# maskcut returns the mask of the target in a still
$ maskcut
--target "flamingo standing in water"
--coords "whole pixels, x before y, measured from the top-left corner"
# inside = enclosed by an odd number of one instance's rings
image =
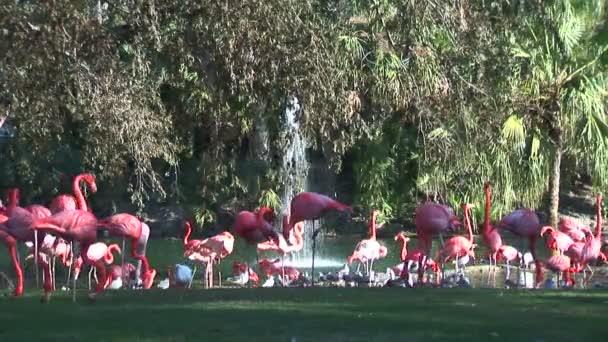
[[[513,211],[501,219],[497,226],[497,228],[509,231],[517,236],[528,239],[530,251],[535,263],[535,271],[536,273],[535,282],[537,286],[542,282],[543,276],[543,268],[536,252],[536,243],[541,231],[541,227],[538,216],[532,209],[518,209]]]
[[[273,230],[272,224],[275,218],[274,210],[272,208],[262,207],[256,213],[248,211],[242,211],[238,213],[231,229],[235,235],[245,240],[247,244],[257,246],[257,244],[272,240],[275,244],[280,245],[281,241],[278,233]],[[259,258],[256,252],[256,264]]]
[[[303,248],[304,242],[304,222],[297,222],[291,230],[289,227],[289,214],[285,213],[283,217],[283,230],[289,229],[289,236],[287,240],[281,235],[279,235],[279,244],[277,244],[272,240],[257,244],[257,252],[266,251],[273,251],[281,255],[282,267],[284,267],[284,259],[285,255],[299,251]],[[285,274],[283,274],[283,279],[285,279]]]
[[[138,247],[142,234],[142,222],[135,216],[125,213],[119,213],[99,221],[98,226],[108,231],[111,235],[125,238],[131,240],[131,256],[142,262],[142,280],[144,289],[150,289],[156,275],[156,269],[150,269],[147,257],[144,255],[138,253]]]
[[[312,244],[312,260],[311,275],[312,273],[311,285],[314,286],[315,278],[314,279],[315,269],[316,237],[321,230],[315,229],[315,221],[323,217],[328,213],[333,211],[344,212],[352,215],[353,211],[352,207],[343,204],[325,195],[313,192],[301,192],[292,198],[290,205],[290,213],[289,224],[287,228],[283,230],[284,237],[288,238],[290,231],[298,222],[302,222],[308,220],[312,220],[313,227]]]
[[[370,238],[362,240],[357,244],[353,253],[347,260],[350,265],[355,259],[364,264],[368,276],[373,270],[373,261],[387,256],[387,248],[379,243],[376,239],[376,220],[378,213],[377,209],[373,209],[370,225]]]
[[[92,261],[95,262],[102,260],[104,262],[109,265],[114,262],[114,257],[113,252],[115,251],[120,254],[121,250],[119,246],[115,244],[108,245],[102,242],[98,242],[90,245],[87,251],[87,258]],[[83,262],[84,262],[81,255],[78,259],[77,257],[74,267],[74,278],[78,279]],[[91,278],[93,269],[92,267],[89,273],[89,290],[91,287]]]
[[[505,276],[505,281],[510,280],[510,262],[516,260],[522,260],[522,254],[515,248],[511,246],[507,245],[501,245],[498,250],[496,255],[498,259],[495,260],[500,260],[505,261],[507,269]]]
[[[558,274],[558,285],[559,283],[559,272],[563,273],[564,279],[566,286],[572,285],[573,281],[569,276],[569,270],[571,266],[571,261],[569,257],[565,255],[555,255],[548,258],[545,263],[546,268]]]
[[[602,212],[601,214],[603,197],[601,194],[596,197],[596,228],[595,237],[590,231],[586,231],[585,243],[584,244],[581,253],[581,257],[582,265],[586,266],[595,261],[599,259],[605,261],[606,261],[606,256],[601,252],[602,238]],[[589,277],[584,281],[588,282],[593,275],[593,271],[592,268]]]
[[[546,244],[549,249],[557,250],[561,254],[568,250],[574,242],[570,237],[570,236],[550,226],[544,226],[541,230],[540,236],[542,237],[544,235],[548,232],[550,237],[546,240]]]
[[[428,259],[432,245],[432,240],[435,235],[439,235],[442,241],[442,234],[454,230],[461,223],[453,213],[452,209],[442,204],[428,202],[419,206],[416,210],[415,218],[416,230],[418,237],[418,249],[420,252],[418,263],[418,282],[425,283],[424,276],[427,266],[426,259]]]
[[[569,217],[561,217],[560,221],[558,226],[560,231],[566,234],[575,242],[580,242],[584,241],[585,235],[584,230],[589,228],[589,227],[573,218]]]
[[[472,227],[469,215],[470,211],[474,206],[470,204],[462,204],[461,206],[464,214],[464,218],[468,233],[468,238],[461,236],[455,236],[449,239],[442,248],[437,251],[436,260],[441,264],[445,263],[451,260],[457,260],[468,255],[474,259],[475,255],[473,250],[476,246],[473,240]],[[458,272],[458,263],[456,263],[456,269]]]
[[[298,279],[300,275],[298,268],[288,266],[288,267],[279,266],[280,259],[276,259],[273,261],[263,258],[258,263],[262,271],[267,277],[271,277],[277,275],[283,275],[284,279],[283,282],[288,283]]]
[[[486,182],[484,185],[485,196],[484,219],[482,233],[482,238],[484,243],[488,249],[489,261],[491,267],[493,262],[496,266],[497,256],[500,247],[503,245],[502,239],[500,234],[496,228],[491,226],[490,222],[491,210],[491,192],[490,183]]]

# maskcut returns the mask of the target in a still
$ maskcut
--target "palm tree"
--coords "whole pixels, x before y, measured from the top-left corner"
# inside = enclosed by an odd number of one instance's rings
[[[600,44],[598,32],[603,27],[606,1],[602,0],[587,1],[557,0],[550,5],[544,4],[526,11],[527,15],[516,18],[524,23],[509,33],[513,58],[511,82],[513,105],[521,112],[513,115],[505,125],[505,129],[523,141],[527,125],[531,133],[527,140],[536,144],[534,149],[550,157],[536,160],[549,170],[549,224],[556,226],[558,219],[559,193],[562,160],[565,154],[592,175],[596,185],[604,185],[608,179],[608,146],[605,139],[608,134],[608,127],[605,122],[605,100],[608,88],[608,82],[605,65],[601,60],[608,48]]]

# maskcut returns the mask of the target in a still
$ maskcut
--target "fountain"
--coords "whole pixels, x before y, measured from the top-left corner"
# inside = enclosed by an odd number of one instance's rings
[[[283,212],[289,211],[291,199],[297,194],[301,192],[310,190],[309,177],[309,172],[310,166],[306,156],[307,141],[300,131],[297,117],[301,109],[298,99],[294,96],[290,96],[285,110],[285,126],[284,131],[288,142],[282,161],[282,178],[284,181],[284,190],[282,198],[282,210],[278,222],[282,222]],[[304,246],[302,250],[290,256],[289,260],[286,260],[285,265],[301,268],[310,268],[312,259],[312,241],[313,227],[311,221],[305,222],[304,237]],[[323,249],[324,235],[323,230],[317,237],[317,255],[315,258],[315,265],[320,268],[341,266],[344,262],[332,260],[325,254]],[[322,219],[316,224],[322,226]]]

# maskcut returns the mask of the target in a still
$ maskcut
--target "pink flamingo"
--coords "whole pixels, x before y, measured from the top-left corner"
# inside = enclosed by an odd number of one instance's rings
[[[88,248],[95,242],[97,234],[97,220],[93,214],[87,211],[79,210],[66,210],[35,221],[30,226],[34,230],[55,235],[69,241],[79,241],[81,248],[81,254],[85,263],[94,265],[100,280],[96,287],[95,292],[89,294],[89,298],[94,299],[96,295],[104,290],[104,285],[106,276],[105,267],[102,261],[96,261],[90,260],[87,256]],[[48,301],[53,287],[45,285],[45,293],[43,300]]]
[[[574,242],[580,242],[584,241],[585,236],[584,229],[589,229],[587,226],[570,217],[562,217],[559,223],[559,230],[564,233],[568,235]]]
[[[540,235],[541,227],[537,214],[531,209],[517,209],[502,218],[497,227],[497,228],[506,230],[522,238],[527,238],[529,242],[529,247],[533,257],[536,267],[535,266],[536,275],[535,282],[537,286],[542,282],[543,276],[543,270],[542,265],[537,256],[536,249],[536,241]]]
[[[400,240],[403,242],[402,249],[401,248],[400,258],[403,263],[398,266],[394,269],[395,273],[400,273],[399,278],[404,279],[410,280],[410,276],[409,271],[412,263],[418,264],[420,257],[422,253],[418,248],[414,248],[413,250],[409,251],[407,246],[407,242],[409,242],[411,238],[406,237],[404,232],[399,232],[394,238],[395,241]],[[440,273],[440,268],[438,264],[431,258],[426,258],[426,262],[425,267],[432,270],[432,271],[436,276],[439,271]]]
[[[130,263],[126,263],[123,265],[114,265],[110,266],[104,287],[105,288],[109,288],[118,289],[123,287],[123,279],[135,280],[136,266]]]
[[[278,233],[273,230],[272,224],[271,224],[275,217],[273,209],[265,207],[259,209],[257,213],[246,211],[239,212],[232,227],[232,231],[238,236],[244,239],[248,244],[255,245],[272,239],[276,244],[280,244]]]
[[[135,216],[125,213],[121,213],[113,215],[98,222],[98,226],[108,231],[111,235],[125,238],[131,240],[131,256],[142,263],[142,274],[143,288],[148,290],[152,286],[156,273],[156,269],[150,269],[147,257],[144,255],[138,253],[138,245],[140,241],[142,233],[142,222]]]
[[[185,221],[185,233],[183,241],[183,245],[185,250],[184,256],[191,256],[191,259],[199,259],[195,252],[194,248],[202,242],[202,240],[190,239],[192,231],[193,222],[191,221]],[[202,259],[202,256],[199,258]]]
[[[69,283],[71,268],[72,258],[72,252],[71,245],[64,240],[48,234],[46,234],[39,248],[39,253],[44,257],[48,257],[47,262],[50,262],[50,266],[52,275],[53,288],[56,283],[55,273],[56,275],[56,265],[55,261],[57,257],[60,257],[60,261],[64,266],[68,267],[68,281]],[[33,243],[29,242],[25,242],[26,246],[30,249],[31,254],[26,257],[26,260],[33,258],[35,252]]]
[[[490,225],[491,207],[491,195],[490,182],[484,183],[485,198],[484,219],[482,233],[482,237],[483,241],[489,251],[489,255],[490,267],[493,261],[496,266],[497,256],[500,247],[503,243],[500,234],[496,228]]]
[[[120,254],[121,250],[119,246],[115,244],[108,245],[102,242],[98,242],[90,245],[87,251],[86,257],[90,260],[94,262],[102,261],[109,265],[114,262],[114,257],[113,252],[115,251]],[[74,267],[74,278],[78,279],[80,272],[82,266],[84,261],[82,255],[76,259]],[[89,290],[91,287],[91,277],[93,269],[92,267],[89,273]],[[106,283],[104,281],[104,289]]]
[[[566,286],[570,286],[573,282],[569,275],[569,270],[571,266],[571,261],[569,257],[564,255],[555,255],[548,258],[545,262],[545,267],[550,270],[558,274],[562,271],[566,285]],[[559,275],[558,276],[558,284],[559,282]]]
[[[313,192],[302,192],[293,197],[290,204],[290,216],[288,228],[283,230],[283,237],[288,238],[290,230],[294,227],[296,223],[308,220],[312,220],[313,227],[312,244],[312,264],[311,268],[312,280],[312,285],[314,286],[316,243],[316,237],[320,231],[315,228],[315,221],[326,215],[329,212],[335,211],[348,213],[352,216],[353,212],[352,207],[343,204],[325,195]]]
[[[54,198],[49,207],[52,213],[56,213],[65,210],[73,210],[78,209],[88,211],[89,209],[80,187],[80,184],[83,180],[85,183],[93,193],[97,192],[97,189],[95,176],[89,173],[82,173],[73,178],[72,187],[74,196],[66,194],[60,195]]]
[[[21,296],[23,293],[23,272],[20,266],[17,255],[16,248],[16,239],[6,232],[1,226],[8,218],[2,215],[2,217],[0,217],[0,238],[7,248],[13,265],[17,280],[17,284],[13,292],[14,296]]]
[[[441,240],[442,234],[454,230],[456,226],[460,225],[460,222],[453,212],[452,209],[442,204],[428,202],[419,206],[416,210],[415,219],[416,229],[418,237],[418,248],[420,252],[418,264],[418,276],[419,282],[424,283],[424,275],[427,266],[425,261],[429,256],[430,250],[432,246],[432,239],[435,235],[439,235]]]
[[[232,268],[233,275],[234,277],[232,282],[237,284],[243,286],[251,282],[252,283],[257,284],[260,280],[258,274],[251,269],[247,264],[238,261],[234,261]]]
[[[29,211],[23,208],[18,206],[19,198],[19,189],[11,189],[8,191],[9,197],[8,206],[6,210],[7,215],[2,215],[6,217],[0,225],[0,230],[3,231],[3,236],[9,236],[13,239],[6,237],[4,240],[9,250],[9,254],[12,254],[12,249],[17,247],[12,245],[12,239],[22,242],[35,241],[36,246],[42,242],[42,235],[38,237],[31,225],[35,219],[33,214]],[[23,274],[17,258],[11,256],[13,266],[16,271],[17,281],[14,294],[16,296],[21,296],[23,293]],[[36,252],[36,263],[40,262],[43,267],[45,276],[44,289],[52,289],[52,281],[50,275],[50,270],[49,265],[46,260]]]
[[[263,258],[258,263],[262,271],[267,277],[284,274],[284,281],[290,282],[298,279],[300,274],[299,270],[297,268],[288,266],[289,267],[279,267],[278,263],[280,262],[280,259],[276,259],[272,262],[265,258]]]
[[[540,236],[542,237],[547,232],[549,232],[549,237],[546,242],[547,247],[550,249],[557,250],[561,255],[570,248],[569,247],[575,242],[568,235],[564,233],[557,230],[550,226],[544,226],[541,230]]]
[[[451,260],[456,260],[467,255],[475,259],[475,255],[473,249],[477,246],[474,244],[472,230],[469,214],[471,208],[474,206],[470,204],[463,204],[461,205],[464,215],[465,224],[468,231],[468,238],[461,236],[455,236],[449,239],[442,248],[437,251],[436,258],[440,264],[445,263]],[[456,269],[458,270],[458,265],[456,265]]]
[[[601,194],[596,197],[596,230],[595,237],[590,231],[586,231],[586,235],[585,240],[581,254],[581,260],[583,265],[585,266],[599,259],[605,261],[606,261],[606,256],[601,252],[602,238],[602,212],[601,214],[603,196]],[[589,277],[585,280],[587,281],[591,278],[593,274],[592,268]]]
[[[304,240],[303,236],[304,232],[304,223],[300,222],[296,223],[293,228],[289,228],[289,215],[285,214],[283,217],[283,230],[288,229],[289,231],[287,240],[281,235],[279,235],[279,244],[272,240],[256,244],[258,252],[263,251],[273,251],[278,253],[283,256],[290,253],[299,251],[303,248]]]
[[[357,244],[353,253],[347,260],[350,265],[356,259],[365,265],[366,273],[370,274],[373,269],[373,261],[387,256],[387,248],[379,243],[376,239],[376,220],[378,212],[375,208],[372,213],[370,225],[370,238],[362,240]]]

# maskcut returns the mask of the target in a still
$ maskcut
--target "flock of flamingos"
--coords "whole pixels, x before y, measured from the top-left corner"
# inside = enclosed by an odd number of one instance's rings
[[[85,173],[75,177],[72,184],[74,194],[60,194],[47,207],[35,204],[24,207],[19,206],[19,189],[9,189],[6,208],[0,204],[0,237],[8,249],[16,277],[14,296],[22,296],[24,289],[24,278],[16,247],[18,242],[24,243],[32,253],[27,258],[34,258],[36,275],[38,280],[38,263],[43,267],[43,301],[48,301],[55,287],[54,269],[56,256],[71,271],[73,266],[73,288],[83,265],[90,265],[96,274],[97,281],[94,291],[88,295],[92,299],[107,288],[120,288],[125,276],[145,290],[152,287],[157,271],[151,268],[145,255],[150,228],[136,216],[123,212],[99,220],[91,211],[81,190],[82,182],[93,194],[97,190],[95,176]],[[602,238],[601,195],[597,196],[597,213],[595,231],[572,218],[565,217],[560,220],[558,228],[542,225],[533,209],[516,209],[493,225],[490,221],[491,203],[490,183],[486,183],[484,220],[481,234],[491,268],[499,262],[523,262],[522,253],[502,241],[501,231],[507,231],[522,239],[527,239],[535,270],[535,287],[543,282],[543,268],[563,275],[564,286],[574,286],[573,274],[584,273],[600,261],[606,261],[606,256],[602,251]],[[274,251],[282,258],[272,261],[264,259],[258,261],[259,268],[268,279],[278,276],[284,284],[301,279],[302,275],[296,268],[283,266],[282,257],[304,248],[304,222],[309,220],[314,222],[330,212],[353,214],[352,208],[321,194],[303,191],[292,199],[289,213],[285,215],[282,224],[282,234],[274,230],[275,212],[270,208],[261,208],[254,212],[241,210],[230,230],[203,240],[190,239],[193,224],[189,221],[185,222],[184,256],[205,265],[204,282],[207,287],[213,286],[213,264],[232,253],[235,236],[244,240],[258,251]],[[399,281],[406,286],[430,284],[428,271],[434,276],[438,285],[443,264],[469,257],[474,258],[477,245],[474,241],[470,216],[471,204],[462,204],[463,222],[456,216],[451,208],[442,204],[427,202],[417,207],[415,221],[418,242],[416,247],[407,246],[409,239],[402,231],[394,237],[402,243],[400,258],[402,263],[386,271],[393,274],[384,285]],[[389,250],[376,239],[376,220],[377,210],[373,210],[370,225],[370,237],[359,242],[347,260],[349,264],[357,261],[364,266],[369,280],[373,275],[373,262],[386,256]],[[105,230],[112,236],[131,241],[131,256],[139,261],[138,268],[131,264],[111,265],[108,272],[105,265],[114,263],[113,251],[122,252],[119,246],[97,242],[98,230]],[[259,281],[259,277],[246,263],[234,262],[232,281],[244,286]],[[177,265],[169,270],[169,278],[160,282],[159,287],[183,287],[191,285],[193,273],[189,272],[185,278]],[[537,256],[536,243],[540,237],[550,251],[548,259],[541,261]],[[444,242],[443,235],[457,231],[463,224],[467,230],[467,236],[454,235]],[[433,240],[438,235],[442,244],[432,259],[430,255]],[[323,276],[328,279],[341,280],[349,271],[342,271],[335,275]],[[313,249],[312,274],[314,275],[314,241],[318,228],[313,235]],[[79,246],[77,254],[72,246]],[[589,279],[585,274],[583,282]]]

